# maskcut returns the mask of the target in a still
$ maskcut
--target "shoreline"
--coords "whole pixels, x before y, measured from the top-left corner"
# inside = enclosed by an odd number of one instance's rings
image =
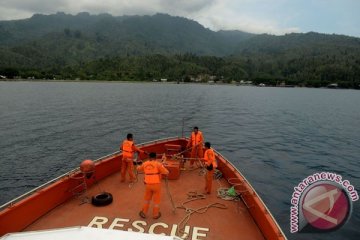
[[[319,87],[293,86],[271,86],[269,85],[265,86],[253,85],[249,85],[243,84],[245,85],[230,83],[218,83],[196,82],[179,82],[169,81],[165,82],[157,81],[158,82],[150,81],[137,81],[115,80],[69,80],[59,79],[55,80],[47,79],[0,79],[0,82],[32,82],[61,83],[124,83],[159,84],[180,84],[178,85],[187,84],[185,85],[192,84],[196,85],[225,86],[250,87],[267,88],[284,88],[289,89],[287,88],[308,89],[314,89],[349,90],[360,90],[356,88],[339,88]]]
[[[138,83],[136,82],[144,83],[148,83],[151,81],[134,81],[116,80],[71,80],[59,79],[55,80],[49,79],[0,79],[0,82],[95,82],[102,82],[100,83],[110,82],[129,83]],[[156,83],[155,81],[154,83]]]

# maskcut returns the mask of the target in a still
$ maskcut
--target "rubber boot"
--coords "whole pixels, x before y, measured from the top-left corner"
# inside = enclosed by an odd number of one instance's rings
[[[143,206],[142,211],[146,216],[147,213],[149,208],[149,204],[147,203],[146,202]]]
[[[153,209],[153,217],[154,219],[158,219],[161,215],[160,210],[158,206],[155,206]]]

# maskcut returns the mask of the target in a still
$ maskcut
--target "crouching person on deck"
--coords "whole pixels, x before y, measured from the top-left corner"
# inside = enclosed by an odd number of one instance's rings
[[[133,163],[134,157],[134,152],[143,153],[145,152],[136,147],[133,141],[133,134],[129,133],[126,140],[124,140],[121,146],[121,150],[123,151],[122,163],[121,170],[121,182],[124,182],[126,177],[126,172],[127,170],[130,178],[131,183],[135,180],[134,167]]]
[[[142,165],[137,167],[137,171],[143,171],[145,175],[144,182],[146,186],[145,189],[144,200],[144,204],[142,209],[138,214],[143,218],[145,218],[149,208],[152,197],[154,202],[153,211],[153,219],[157,219],[161,216],[160,209],[159,204],[160,206],[161,194],[161,174],[168,175],[169,171],[159,162],[156,161],[156,153],[152,151],[149,155],[149,161],[144,162]]]
[[[217,163],[216,161],[214,152],[211,146],[210,142],[205,142],[205,149],[204,158],[201,160],[205,162],[205,166],[207,170],[206,172],[205,179],[205,190],[207,194],[210,194],[211,193],[214,171],[217,167]]]

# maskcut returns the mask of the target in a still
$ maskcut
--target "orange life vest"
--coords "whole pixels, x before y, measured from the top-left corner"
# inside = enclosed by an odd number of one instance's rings
[[[145,175],[145,179],[144,180],[146,184],[153,184],[160,183],[161,175],[158,165],[159,163],[155,161],[148,161],[144,163],[143,164],[144,171]]]
[[[206,161],[206,165],[209,166],[212,164],[213,166],[213,168],[217,168],[217,162],[215,156],[215,154],[212,148],[208,149],[207,149],[204,154],[204,158]]]
[[[198,131],[196,135],[194,132],[192,132],[191,139],[192,146],[194,146],[198,144],[201,144],[203,142],[203,138],[202,133],[201,131]]]
[[[122,144],[123,157],[126,158],[133,158],[133,152],[134,154],[133,147],[133,141],[125,140],[124,140]]]

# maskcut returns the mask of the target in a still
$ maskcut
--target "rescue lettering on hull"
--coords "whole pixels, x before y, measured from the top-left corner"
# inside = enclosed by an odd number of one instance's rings
[[[111,222],[108,218],[99,216],[95,216],[92,220],[88,225],[88,227],[99,228],[117,229],[119,230],[155,234],[173,236],[177,236],[176,234],[178,229],[178,225],[176,224],[169,225],[162,222],[158,222],[150,224],[143,220],[139,220],[131,221],[130,219],[120,218],[114,218]],[[207,238],[207,234],[210,230],[209,228],[195,227],[185,226],[184,232],[184,236],[179,236],[177,237],[184,238],[189,235],[191,240],[202,240]]]

